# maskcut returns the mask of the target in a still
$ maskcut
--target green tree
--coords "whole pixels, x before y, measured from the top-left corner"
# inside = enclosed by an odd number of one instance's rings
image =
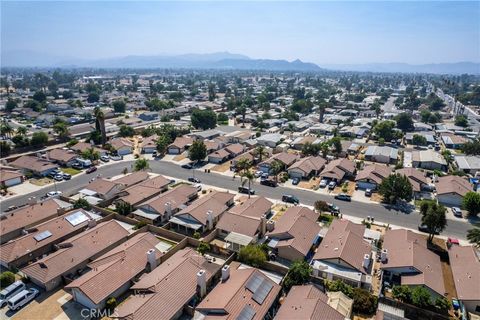
[[[251,244],[244,247],[240,249],[238,256],[239,261],[246,264],[250,265],[254,267],[261,267],[267,260],[267,256],[265,252],[260,246]]]
[[[269,155],[264,145],[259,145],[255,147],[254,152],[253,151],[254,156],[258,158],[258,162],[261,163],[264,157],[266,157]]]
[[[411,303],[412,297],[412,293],[410,287],[403,285],[394,285],[392,289],[392,294],[393,298],[397,299],[405,303]]]
[[[100,139],[99,140],[98,142],[96,140],[92,139],[96,143],[99,143],[103,145],[105,144],[107,140],[106,135],[105,122],[105,118],[104,114],[100,108],[95,106],[94,111],[95,121],[96,137]]]
[[[201,129],[203,130],[215,128],[217,123],[217,116],[215,112],[211,109],[202,110],[198,109],[194,109],[191,115],[191,120],[192,126],[196,128],[197,129]]]
[[[444,297],[437,297],[434,302],[435,307],[441,312],[446,313],[451,308],[451,304],[449,300]]]
[[[411,131],[414,129],[413,120],[411,114],[407,113],[400,113],[396,118],[396,124],[397,128],[403,131]]]
[[[8,112],[12,112],[18,105],[17,101],[14,99],[9,98],[6,103],[5,106],[5,110]]]
[[[0,155],[1,157],[5,157],[10,153],[11,149],[11,148],[10,144],[6,141],[0,141]]]
[[[321,212],[327,211],[329,210],[329,206],[328,206],[327,202],[320,200],[316,200],[314,204],[314,207],[316,211]]]
[[[121,125],[119,129],[119,135],[122,137],[131,137],[135,135],[135,131],[133,127],[126,125]]]
[[[111,297],[109,298],[108,298],[105,305],[105,309],[109,311],[109,312],[113,312],[115,309],[117,305],[117,302],[115,297]]]
[[[468,118],[464,115],[457,115],[455,118],[455,125],[463,127],[468,127]]]
[[[99,102],[100,98],[100,97],[99,93],[95,92],[92,92],[88,94],[87,98],[87,102],[90,103],[94,103]]]
[[[356,287],[357,288],[353,288],[353,311],[357,313],[368,314],[373,314],[377,307],[377,297],[371,294],[365,289]]]
[[[36,101],[40,103],[41,103],[45,102],[47,98],[45,94],[41,91],[38,91],[34,93],[33,98]]]
[[[82,158],[91,160],[92,161],[98,160],[100,157],[100,153],[92,147],[85,150],[81,153]]]
[[[90,210],[91,208],[91,206],[88,201],[83,198],[80,198],[74,202],[74,206],[72,206],[76,209],[83,208],[81,209]]]
[[[28,130],[25,126],[21,126],[16,129],[16,133],[21,136],[25,136],[27,134]]]
[[[115,211],[121,215],[126,216],[133,212],[133,207],[130,203],[122,201],[118,201],[115,205]]]
[[[467,231],[467,240],[473,245],[477,247],[480,247],[480,228],[474,228]]]
[[[422,224],[426,225],[429,231],[428,241],[432,241],[435,234],[443,231],[447,225],[446,214],[446,208],[442,205],[438,204],[435,202],[430,202],[427,209],[421,207],[422,220]]]
[[[41,146],[45,145],[48,141],[48,134],[42,131],[37,131],[39,132],[34,132],[31,139],[31,145],[34,146]]]
[[[480,138],[476,138],[476,139],[467,142],[463,144],[463,145],[461,148],[462,152],[466,154],[467,155],[480,155]]]
[[[255,179],[255,176],[249,171],[245,171],[241,174],[242,182],[242,186],[246,183],[248,183],[248,188],[251,189],[251,185]],[[251,196],[250,192],[249,194],[248,192],[248,198],[252,197]]]
[[[305,156],[317,156],[319,152],[320,146],[319,144],[312,144],[311,142],[307,142],[303,145],[302,150],[302,154]]]
[[[340,291],[341,292],[348,296],[348,297],[353,298],[353,288],[347,284],[340,280],[331,281],[327,280],[325,282],[325,286],[327,290],[327,291],[334,292]]]
[[[427,140],[426,137],[422,136],[423,135],[414,134],[412,139],[412,143],[415,145],[419,146],[423,146],[427,144]]]
[[[312,268],[306,261],[302,260],[297,260],[292,263],[286,276],[284,282],[284,286],[288,291],[292,286],[297,285],[302,285],[308,282],[310,278],[312,272]]]
[[[213,83],[210,83],[208,86],[208,100],[212,102],[213,101],[214,101],[216,97],[215,86]]]
[[[198,252],[202,255],[203,255],[209,251],[210,251],[210,247],[209,243],[201,241],[198,246],[197,249]]]
[[[55,123],[53,127],[53,131],[57,134],[60,139],[64,139],[68,137],[70,135],[68,127],[66,123],[62,121],[59,121]]]
[[[334,151],[337,155],[341,153],[342,152],[342,148],[341,139],[340,137],[334,137],[329,140],[329,145],[332,146],[333,146]]]
[[[134,171],[148,170],[149,168],[149,164],[147,159],[144,158],[140,158],[136,160],[134,164]]]
[[[9,271],[5,271],[0,274],[0,288],[2,289],[6,287],[7,287],[15,282],[15,274]]]
[[[283,163],[277,160],[273,160],[270,166],[270,172],[274,177],[275,181],[278,182],[278,175],[283,171],[284,167]]]
[[[395,137],[394,134],[393,130],[395,126],[395,122],[391,121],[384,121],[377,123],[373,129],[374,132],[378,139],[382,138],[386,141],[390,141]]]
[[[7,137],[11,137],[14,131],[12,127],[5,121],[0,124],[0,134]]]
[[[397,204],[398,199],[402,199],[408,202],[411,201],[413,192],[412,186],[410,182],[406,176],[399,174],[393,174],[383,180],[379,187],[379,194],[383,195],[383,199],[386,203],[393,204]]]
[[[115,113],[125,113],[126,109],[126,104],[124,100],[117,100],[113,102],[112,105]]]
[[[249,159],[245,158],[242,158],[238,160],[236,164],[236,167],[240,172],[242,174],[246,173],[250,168],[252,165],[251,161]]]
[[[412,303],[416,306],[422,308],[426,308],[431,306],[432,305],[430,297],[430,292],[425,287],[421,286],[416,286],[412,291]]]
[[[164,135],[161,135],[157,138],[156,143],[156,149],[158,153],[162,155],[165,154],[168,148],[168,146],[171,142],[171,141],[168,136]]]
[[[197,162],[203,160],[204,160],[207,155],[207,152],[206,147],[203,141],[199,140],[195,140],[190,147],[188,151],[189,160]]]
[[[228,116],[224,113],[219,113],[217,116],[217,121],[220,123],[228,123]]]
[[[466,210],[468,211],[469,215],[473,216],[477,216],[480,212],[480,194],[476,192],[470,191],[464,197],[462,203],[462,207]]]

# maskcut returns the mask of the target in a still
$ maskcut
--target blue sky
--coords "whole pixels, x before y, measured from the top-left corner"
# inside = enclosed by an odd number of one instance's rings
[[[121,1],[47,2],[43,1],[29,2],[1,1],[1,51],[28,50],[62,56],[82,58],[99,58],[132,55],[145,55],[191,53],[204,53],[222,51],[245,54],[253,58],[299,59],[320,64],[387,62],[403,62],[416,64],[467,61],[480,61],[480,2],[448,2],[444,1],[428,2],[312,2],[276,2],[272,1],[260,2],[204,1],[186,2],[133,2]]]

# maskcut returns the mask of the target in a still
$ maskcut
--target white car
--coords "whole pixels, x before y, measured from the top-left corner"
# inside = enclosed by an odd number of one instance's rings
[[[49,191],[51,192],[47,192],[46,195],[48,197],[53,197],[61,195],[63,193],[60,191]]]
[[[320,188],[325,188],[327,185],[328,181],[326,179],[322,179],[319,185]]]
[[[195,184],[194,187],[199,191],[203,190],[202,189],[202,185],[198,183],[199,184]]]
[[[25,289],[18,293],[10,299],[9,298],[8,305],[9,309],[13,311],[20,309],[22,307],[27,304],[34,299],[39,293],[40,292],[36,289],[32,288],[28,289]]]
[[[455,217],[463,217],[463,215],[461,209],[457,207],[452,207],[452,212]]]
[[[256,171],[255,173],[255,177],[257,177],[257,178],[262,176],[263,172],[261,171]]]

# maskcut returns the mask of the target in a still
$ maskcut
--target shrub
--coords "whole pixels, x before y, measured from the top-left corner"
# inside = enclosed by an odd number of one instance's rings
[[[117,305],[117,302],[115,298],[113,297],[109,297],[111,298],[108,298],[105,305],[105,309],[111,311],[113,311]]]
[[[429,291],[425,288],[421,286],[416,286],[412,291],[412,303],[416,306],[420,308],[423,308],[431,306],[432,304]]]
[[[86,210],[90,210],[91,209],[91,205],[88,202],[88,201],[82,198],[81,198],[74,202],[74,208],[77,209],[81,208]]]
[[[248,264],[254,267],[259,267],[264,263],[267,261],[267,256],[265,252],[260,246],[256,245],[247,245],[247,246],[240,249],[238,256],[239,261],[243,263]]]
[[[15,274],[9,271],[5,271],[0,274],[0,288],[2,288],[2,289],[9,286],[10,285],[15,282]]]
[[[140,221],[134,225],[133,229],[136,230],[137,230],[145,226],[146,225],[148,224],[144,221]]]
[[[198,231],[197,231],[193,233],[193,238],[196,239],[200,239],[201,235]]]
[[[284,286],[288,289],[295,285],[301,285],[306,283],[309,281],[312,270],[312,268],[306,261],[302,260],[295,260],[292,264],[284,282]]]
[[[202,255],[203,255],[207,252],[210,251],[210,245],[208,243],[201,241],[198,246],[197,249],[198,252]]]
[[[327,202],[320,200],[319,200],[315,202],[314,205],[315,210],[317,210],[319,212],[328,211],[329,209]]]
[[[364,314],[372,314],[375,312],[377,305],[377,297],[371,294],[367,290],[360,288],[353,288],[353,311]]]
[[[403,286],[399,285],[401,286],[394,286],[392,289],[392,297],[406,303],[411,303],[411,299],[412,299],[411,295],[411,291],[409,287],[407,286]]]
[[[449,300],[444,297],[437,297],[435,301],[435,306],[438,310],[442,312],[446,312],[451,308],[451,304]]]

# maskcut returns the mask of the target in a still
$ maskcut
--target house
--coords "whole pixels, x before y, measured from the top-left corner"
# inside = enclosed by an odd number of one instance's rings
[[[265,134],[261,136],[256,139],[259,145],[267,146],[271,148],[275,148],[277,144],[279,144],[283,138],[283,135],[276,133],[273,133],[269,134]]]
[[[187,135],[190,137],[191,137],[196,140],[196,139],[203,140],[211,140],[221,136],[222,135],[224,135],[225,134],[221,131],[215,129],[212,129],[208,130],[196,132],[193,132]]]
[[[419,131],[432,131],[433,129],[434,128],[430,125],[425,123],[419,122],[415,122],[413,123],[414,129],[414,131],[418,132]]]
[[[447,167],[447,163],[441,154],[431,149],[416,151],[412,151],[412,163],[413,167],[417,168],[421,168],[431,170],[435,170],[435,169],[439,170],[446,171]]]
[[[370,146],[366,149],[365,156],[365,160],[369,161],[382,163],[389,164],[396,163],[398,156],[398,149],[386,146]]]
[[[406,133],[405,136],[405,141],[409,144],[413,144],[413,138],[415,135],[419,135],[420,136],[425,137],[426,141],[427,141],[427,145],[435,145],[436,141],[436,137],[434,132],[428,131],[423,131],[421,132]]]
[[[383,248],[381,254],[381,263],[380,268],[383,273],[383,279],[387,280],[391,283],[394,278],[400,279],[399,285],[405,285],[411,287],[422,286],[428,289],[433,298],[439,297],[443,297],[446,293],[443,280],[443,275],[441,262],[439,256],[427,248],[427,239],[421,235],[405,229],[399,229],[395,230],[387,230],[384,237]]]
[[[319,233],[321,229],[317,222],[319,214],[305,207],[298,206],[288,208],[280,218],[276,221],[270,221],[267,225],[267,235],[270,240],[268,246],[277,254],[279,258],[291,261],[303,259],[308,256],[312,249],[319,242]]]
[[[308,144],[317,144],[322,142],[324,140],[319,138],[315,136],[301,136],[297,138],[291,143],[291,145],[292,147],[297,150],[302,150],[305,145]]]
[[[133,211],[133,215],[137,220],[144,221],[151,224],[156,225],[166,222],[175,214],[186,206],[190,202],[197,198],[197,189],[190,185],[181,185],[162,194],[158,195],[151,199],[143,202],[137,206],[137,210]]]
[[[133,153],[133,142],[132,142],[128,139],[120,137],[121,138],[115,138],[111,140],[109,142],[112,147],[116,152],[118,155],[122,156]]]
[[[117,298],[128,290],[136,278],[147,270],[154,270],[163,254],[158,248],[161,241],[150,232],[138,234],[127,241],[122,243],[88,264],[89,271],[73,281],[64,288],[72,294],[74,301],[90,309],[104,309],[106,300],[111,297]]]
[[[324,123],[320,123],[314,125],[309,128],[309,133],[315,134],[326,135],[332,135],[335,130],[337,127],[338,126]]]
[[[48,198],[48,199],[40,202],[36,202],[36,199],[29,199],[30,203],[7,214],[2,214],[0,217],[0,228],[1,232],[0,243],[2,244],[22,235],[24,230],[27,230],[36,225],[51,219],[57,216],[64,214],[67,210],[71,209],[74,205],[56,198]]]
[[[357,187],[360,189],[367,189],[376,190],[384,179],[388,177],[392,173],[392,169],[385,165],[376,164],[368,165],[357,173],[357,175],[355,179]]]
[[[78,156],[74,152],[70,150],[58,149],[54,149],[49,151],[46,153],[48,161],[52,161],[64,167],[70,167],[75,163]]]
[[[193,142],[194,140],[190,137],[177,137],[174,142],[169,145],[167,151],[170,154],[180,154],[184,152]]]
[[[58,165],[46,160],[31,156],[22,156],[9,163],[9,167],[10,166],[20,169],[24,175],[32,174],[38,176],[45,177],[56,169],[58,169]]]
[[[344,320],[350,318],[350,314],[343,315],[329,304],[329,297],[324,292],[314,285],[305,285],[301,286],[297,285],[292,287],[280,307],[274,319],[277,320],[290,320],[294,319],[299,320],[323,319],[334,320]]]
[[[225,150],[229,152],[231,156],[231,158],[237,157],[245,151],[245,146],[239,143],[233,143],[235,144],[231,144],[225,147]]]
[[[0,171],[0,186],[6,188],[21,184],[24,180],[24,175],[20,172],[16,170],[13,170],[1,168]]]
[[[144,112],[140,114],[139,113],[138,118],[139,118],[144,121],[153,121],[158,119],[159,117],[159,112]]]
[[[83,232],[57,245],[58,250],[51,254],[21,269],[21,272],[29,278],[36,285],[47,291],[52,290],[63,284],[64,279],[69,279],[69,275],[73,275],[85,267],[88,263],[109,250],[114,248],[122,242],[127,240],[129,233],[122,225],[115,220],[109,220]]]
[[[245,159],[253,163],[255,162],[255,157],[251,151],[248,151],[244,153],[239,155],[230,161],[231,165],[231,167],[235,167],[237,164],[241,159]]]
[[[263,197],[252,197],[245,200],[241,204],[237,205],[222,215],[216,226],[219,236],[226,244],[226,248],[237,252],[243,247],[251,243],[264,236],[266,232],[266,227],[267,219],[271,214],[271,210],[272,202]]]
[[[234,131],[227,134],[224,136],[226,137],[228,142],[231,143],[243,143],[248,140],[253,138],[255,135],[256,134],[251,131],[247,130],[248,131]]]
[[[99,198],[103,200],[110,200],[112,199],[125,189],[125,185],[121,183],[101,178],[97,178],[88,184],[86,187],[79,191],[79,193],[88,196],[93,196]]]
[[[140,144],[141,152],[147,154],[151,154],[154,152],[156,152],[157,148],[156,140],[158,139],[158,135],[154,135],[147,137],[143,138],[142,142]]]
[[[318,175],[322,171],[326,164],[326,160],[321,157],[317,156],[310,156],[301,159],[292,164],[287,170],[290,177],[293,178],[307,179]]]
[[[410,182],[411,183],[414,194],[419,193],[428,185],[428,182],[424,173],[414,168],[403,168],[395,170],[395,173],[403,175],[407,177]]]
[[[335,219],[330,226],[325,236],[319,245],[311,263],[314,276],[330,280],[340,280],[354,287],[363,287],[370,288],[372,279],[373,260],[372,245],[364,239],[365,230],[365,226],[361,224],[356,224],[347,220],[339,219]]]
[[[222,279],[204,299],[200,303],[196,308],[195,315],[196,319],[241,319],[258,320],[267,319],[272,317],[274,304],[281,290],[281,286],[268,277],[269,276],[255,268],[236,268],[226,265],[222,270]]]
[[[467,141],[467,139],[461,136],[449,133],[443,133],[441,136],[442,141],[446,148],[451,149],[461,149],[461,148]]]
[[[265,173],[271,173],[271,166],[274,161],[279,161],[282,165],[282,169],[285,170],[296,162],[298,158],[298,155],[285,152],[281,152],[281,153],[276,154],[259,164],[258,167],[259,170]]]
[[[89,143],[83,142],[78,142],[78,143],[70,147],[70,149],[80,154],[87,150],[92,148],[99,153],[100,156],[105,156],[109,153],[108,152],[107,150],[96,147],[93,145]]]
[[[141,182],[128,187],[122,192],[118,194],[119,198],[115,201],[123,201],[124,203],[128,203],[134,207],[137,207],[137,205],[148,200],[157,195],[167,190],[170,182],[171,181],[160,175],[150,179],[144,180]],[[117,182],[119,180],[114,180]]]
[[[114,317],[120,319],[140,319],[144,318],[167,319],[179,319],[187,306],[193,306],[198,299],[206,295],[207,289],[210,286],[214,276],[220,269],[221,265],[209,262],[206,258],[198,253],[194,249],[188,248],[180,250],[149,273],[142,276],[131,288],[136,293],[126,299],[115,311]]]
[[[449,248],[448,253],[457,295],[456,298],[462,303],[468,313],[469,312],[480,316],[480,286],[478,285],[480,282],[480,263],[478,250],[473,246],[462,246],[454,245]]]
[[[209,154],[208,156],[208,160],[209,162],[219,164],[224,162],[230,158],[231,154],[225,149],[221,149]]]
[[[476,176],[479,171],[480,173],[480,157],[478,156],[463,156],[455,155],[455,161],[457,165],[458,170],[460,170],[467,174],[472,174],[470,175]]]
[[[95,223],[90,213],[82,209],[77,209],[64,215],[42,223],[30,228],[25,235],[10,241],[0,246],[0,265],[6,268],[19,267],[41,256],[50,252],[54,249],[54,245],[61,242],[70,237],[81,232],[88,227],[92,227]]]
[[[436,185],[437,199],[439,203],[443,204],[447,206],[454,206],[461,207],[463,198],[468,192],[473,191],[472,185],[468,181],[461,177],[457,176],[445,176],[438,178]]]
[[[222,214],[228,210],[233,204],[234,194],[226,192],[213,192],[195,201],[191,204],[177,213],[169,220],[172,228],[189,233],[198,232],[202,233],[208,230],[212,230]]]
[[[356,168],[354,162],[348,159],[344,158],[340,158],[329,162],[325,167],[320,174],[320,178],[330,180],[337,181],[335,182],[339,183],[344,179],[353,178],[355,174]]]
[[[132,173],[131,173],[119,178],[112,180],[115,183],[124,185],[126,187],[130,187],[137,184],[144,182],[148,180],[150,176],[149,176],[148,172],[144,171],[137,171]],[[168,185],[168,180],[162,176],[158,176],[160,177],[160,184],[162,184],[165,188],[164,184],[167,183]]]

